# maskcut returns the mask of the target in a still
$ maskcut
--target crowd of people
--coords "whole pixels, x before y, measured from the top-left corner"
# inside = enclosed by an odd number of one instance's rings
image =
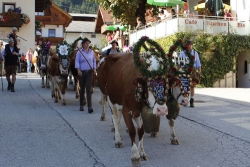
[[[201,12],[198,12],[196,15],[194,11],[190,11],[190,9],[187,3],[184,3],[183,7],[180,7],[179,11],[178,11],[170,6],[160,8],[159,7],[157,12],[153,12],[154,9],[152,8],[148,8],[146,9],[145,18],[145,25],[142,21],[142,19],[139,15],[136,19],[137,24],[136,29],[137,30],[149,26],[153,24],[158,23],[164,20],[169,20],[177,18],[177,13],[178,15],[178,17],[203,19],[206,16],[211,16],[211,11],[210,13],[209,9],[205,9]],[[223,20],[233,21],[232,14],[231,14],[229,9],[223,9],[219,12],[218,17],[225,19]],[[158,13],[158,15],[154,15],[153,13]]]

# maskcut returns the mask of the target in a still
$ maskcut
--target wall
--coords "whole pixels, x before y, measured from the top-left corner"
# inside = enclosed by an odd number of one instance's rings
[[[30,19],[30,22],[26,25],[24,24],[19,30],[17,34],[19,36],[27,40],[27,41],[20,39],[20,44],[17,46],[20,48],[20,52],[22,52],[26,53],[29,47],[30,48],[35,49],[35,14],[34,16],[35,10],[35,0],[19,0],[17,1],[16,2],[16,7],[21,7],[22,11],[22,13],[24,13],[28,15]],[[12,31],[12,27],[0,27],[0,38],[6,38],[6,34],[8,34]],[[9,3],[10,1],[9,0],[5,0],[0,2],[0,10],[2,13],[2,2],[7,2]],[[16,1],[12,1],[11,2],[15,2]],[[27,7],[28,6],[30,7]]]
[[[243,53],[239,55],[238,60],[238,76],[237,74],[238,80],[238,87],[241,88],[250,88],[250,63],[249,65],[250,61],[249,62],[250,58],[250,50],[249,52]],[[244,61],[247,61],[247,73],[244,72]]]
[[[84,39],[84,37],[88,38],[91,42],[92,45],[97,45],[98,48],[100,48],[100,43],[102,38],[105,38],[105,35],[101,34],[96,34],[96,38],[91,38],[91,34],[84,33],[82,36]],[[66,41],[70,44],[74,42],[78,37],[79,39],[79,37],[81,33],[65,33],[64,37]]]
[[[58,25],[60,26],[54,25],[45,25],[45,27],[42,27],[42,37],[48,37],[48,33],[49,29],[55,29],[56,35],[55,33],[56,36],[54,37],[64,37],[63,33],[64,35],[63,25]]]
[[[237,14],[237,18],[238,17],[240,21],[249,21],[250,19],[250,1],[248,0],[231,0],[230,3],[231,8],[232,6],[232,11],[233,17],[236,17]]]

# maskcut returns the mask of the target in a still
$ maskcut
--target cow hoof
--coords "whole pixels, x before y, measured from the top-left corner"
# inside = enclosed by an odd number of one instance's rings
[[[71,81],[70,80],[69,85],[73,85],[73,81]]]
[[[115,148],[123,148],[123,146],[121,142],[117,142],[119,143],[115,143]]]
[[[115,128],[113,126],[111,129],[111,132],[115,132]]]
[[[126,133],[129,133],[129,131],[127,127],[126,128]]]
[[[146,161],[148,160],[147,156],[144,154],[145,155],[141,155],[141,160]]]
[[[139,166],[141,161],[141,158],[134,158],[132,159],[131,160],[133,165],[135,166]]]
[[[102,121],[106,121],[106,118],[103,116],[101,116],[100,120]]]
[[[76,96],[76,99],[79,99],[79,96]]]
[[[47,84],[46,88],[50,88],[49,84],[48,86]]]
[[[44,84],[43,86],[42,84],[42,88],[45,88]]]
[[[55,100],[55,103],[58,103],[58,100]]]
[[[66,102],[65,102],[61,104],[63,105],[61,106],[66,106]]]
[[[152,132],[154,133],[151,133],[150,137],[157,138],[158,137],[158,133],[156,132]]]
[[[171,144],[175,145],[179,145],[179,141],[177,139],[173,140],[175,139],[171,139]]]

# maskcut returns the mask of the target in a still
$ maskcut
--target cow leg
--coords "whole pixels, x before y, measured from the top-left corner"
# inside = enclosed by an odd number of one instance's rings
[[[52,77],[52,81],[54,86],[55,92],[55,103],[58,103],[59,99],[58,101],[59,98],[57,97],[59,96],[58,93],[58,89],[57,82],[55,77]]]
[[[119,112],[117,108],[118,107],[115,107],[110,101],[108,97],[108,100],[110,107],[113,112],[113,121],[115,128],[115,147],[118,148],[122,148],[123,146],[122,147],[122,142],[120,132],[120,120],[119,115],[122,115],[117,112]]]
[[[141,158],[137,147],[135,143],[136,131],[136,130],[133,123],[132,119],[132,115],[130,114],[129,109],[128,109],[123,106],[122,111],[125,123],[128,128],[131,141],[132,145],[131,152],[131,160],[133,165],[138,166],[140,164]]]
[[[70,69],[69,76],[69,85],[73,85],[72,74],[71,70]]]
[[[51,77],[51,80],[50,80],[52,88],[51,95],[52,98],[55,98],[55,86],[53,81]]]
[[[42,84],[41,82],[42,88],[45,88],[44,79],[43,73],[41,77],[42,77]]]
[[[102,109],[101,121],[105,121],[106,119],[106,97],[107,99],[106,95],[105,95],[101,93],[102,99],[101,97]]]
[[[50,88],[49,79],[48,78],[48,74],[46,74],[46,88]]]
[[[170,119],[169,122],[169,124],[171,132],[171,137],[170,141],[171,139],[171,144],[175,145],[179,145],[179,142],[175,134],[174,127],[174,119]]]
[[[65,106],[66,106],[65,92],[66,92],[67,85],[68,79],[65,79],[67,80],[62,83],[63,84],[61,89],[62,99],[62,105]]]
[[[136,122],[137,126],[138,130],[137,128],[139,140],[138,149],[141,159],[142,160],[147,160],[147,156],[144,149],[143,145],[143,141],[144,129],[142,119],[140,115],[138,118],[134,118],[132,119]]]

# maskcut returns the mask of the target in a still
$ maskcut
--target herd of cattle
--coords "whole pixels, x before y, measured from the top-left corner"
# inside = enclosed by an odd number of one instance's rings
[[[152,113],[152,115],[162,116],[164,115],[168,119],[171,132],[171,143],[177,145],[179,143],[174,130],[174,121],[177,117],[180,109],[179,104],[181,100],[183,105],[187,105],[189,101],[188,97],[182,96],[180,86],[182,81],[177,77],[169,75],[164,76],[165,79],[154,80],[159,86],[162,82],[169,85],[161,92],[163,97],[167,97],[166,102],[160,104],[152,91],[149,85],[149,81],[147,77],[142,75],[139,69],[135,65],[132,53],[120,53],[111,55],[104,57],[100,60],[100,56],[96,50],[95,52],[96,62],[98,63],[97,67],[97,78],[95,74],[93,74],[93,87],[95,83],[96,78],[99,87],[102,93],[101,102],[102,106],[103,104],[101,120],[106,120],[106,103],[107,101],[112,111],[112,117],[115,133],[115,147],[120,148],[122,147],[122,138],[120,132],[120,121],[123,116],[131,141],[132,146],[131,151],[131,160],[133,165],[139,165],[141,160],[147,160],[147,156],[144,149],[143,142],[143,136],[145,131],[144,127],[146,126],[142,117],[143,113]],[[75,58],[78,50],[72,51],[67,61],[62,62],[59,56],[55,53],[57,52],[41,50],[38,56],[37,63],[42,79],[42,87],[50,87],[49,80],[52,88],[51,95],[57,103],[62,97],[62,104],[66,106],[65,95],[65,91],[67,88],[69,73],[73,76],[75,85],[74,88],[76,92],[76,98],[79,98],[79,87],[76,68],[75,70]],[[158,131],[150,131],[152,137],[156,137]],[[139,138],[139,144],[135,145],[136,137],[136,131]],[[136,92],[138,92],[141,100],[136,99]],[[134,122],[136,124],[137,130],[135,128]]]

